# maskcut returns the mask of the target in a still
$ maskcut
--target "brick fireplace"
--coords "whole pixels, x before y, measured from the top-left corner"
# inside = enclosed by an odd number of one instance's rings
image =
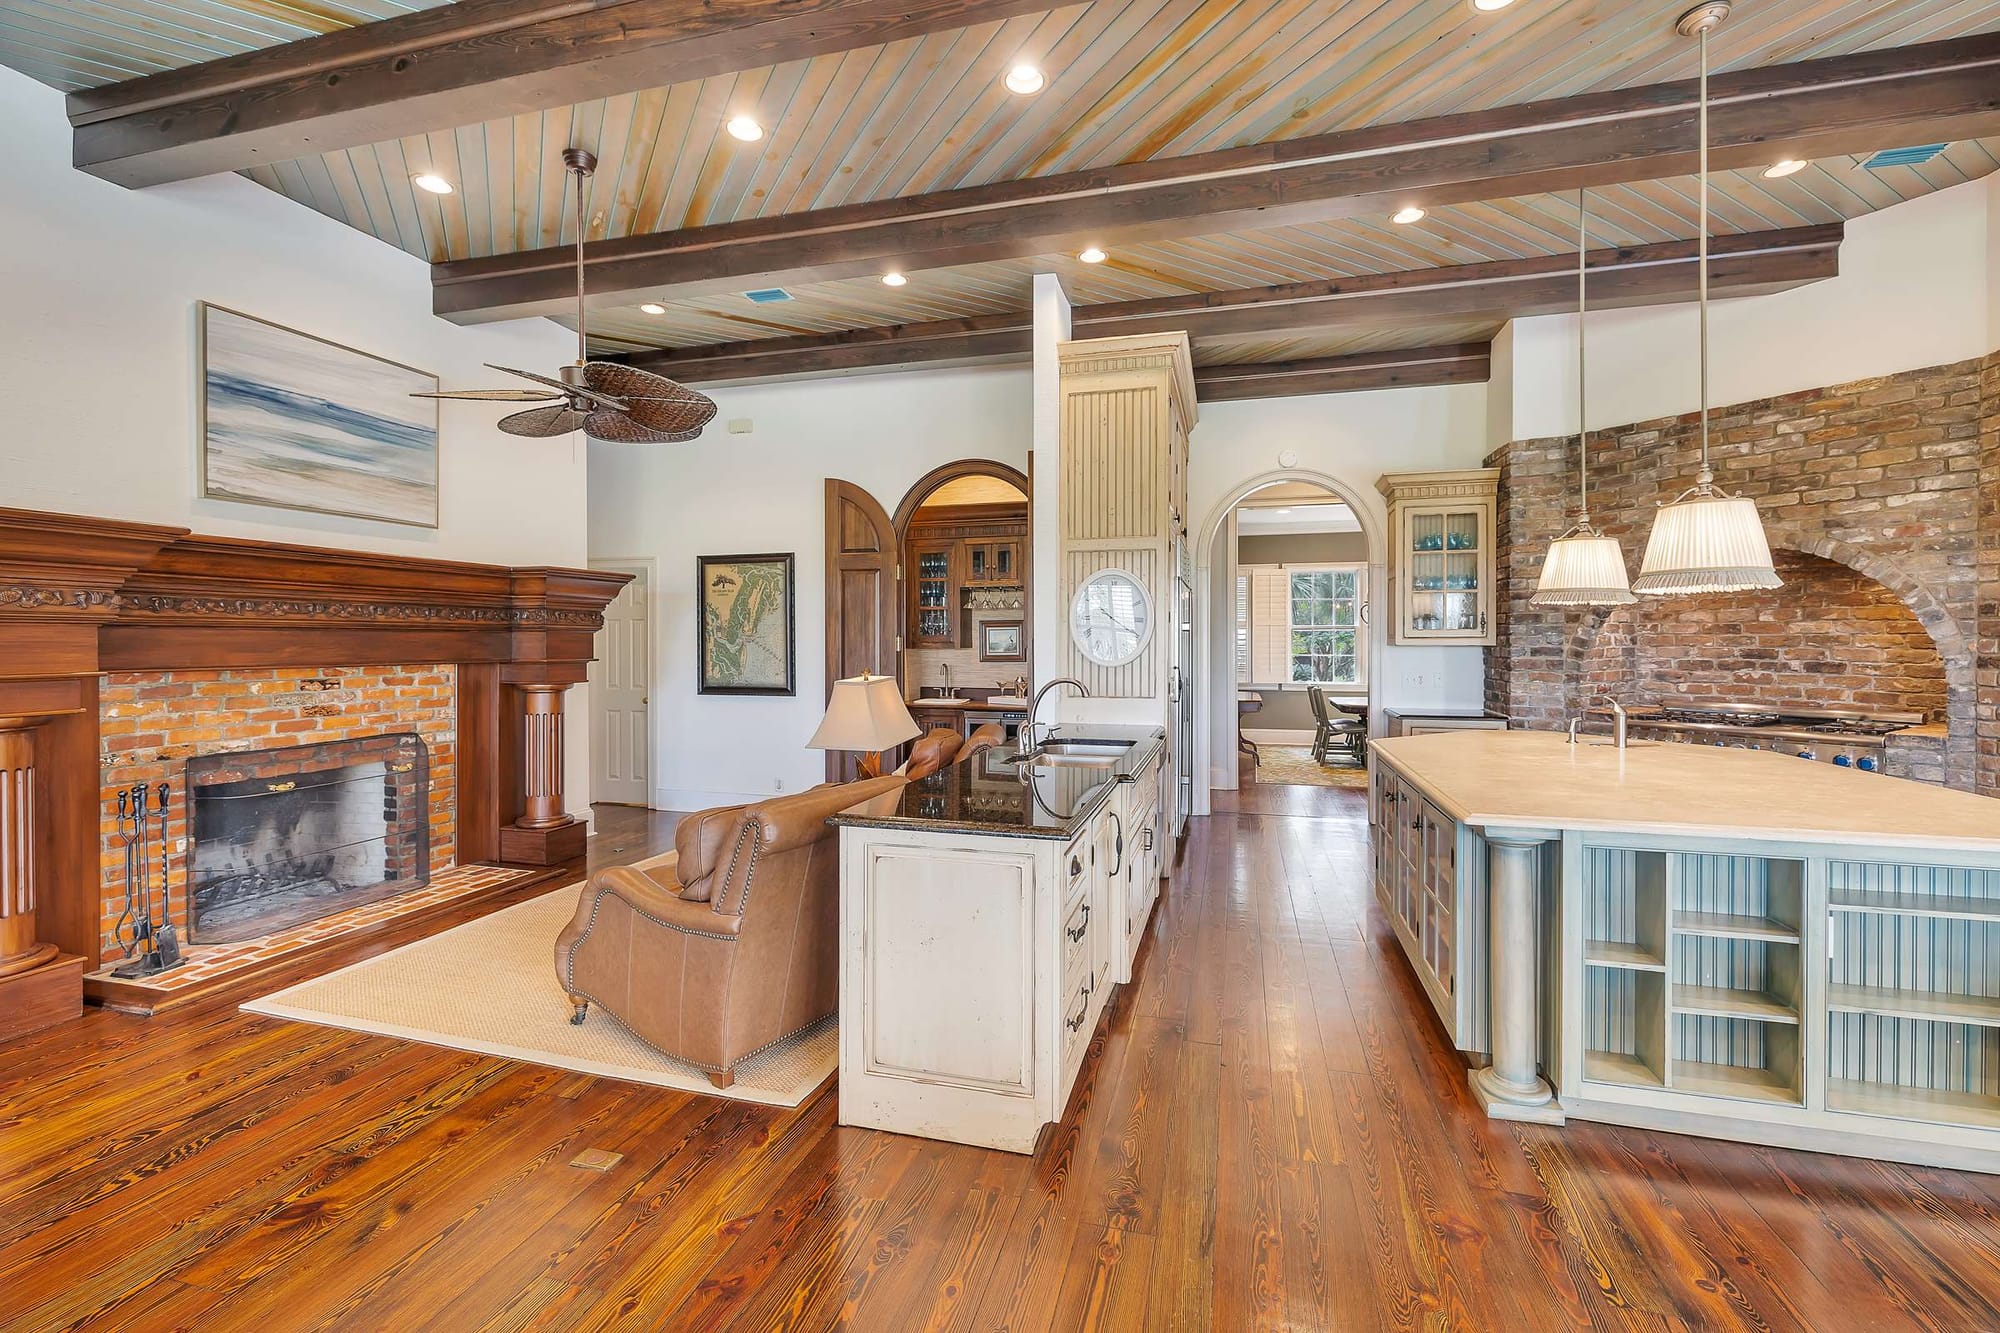
[[[404,736],[420,748],[430,789],[422,798],[395,766],[416,760],[401,752],[340,763],[358,792],[344,812],[277,815],[273,827],[317,821],[309,871],[372,810],[386,826],[363,872],[402,875],[411,858],[458,868],[420,895],[493,893],[522,880],[520,873],[463,869],[481,862],[553,868],[580,854],[586,827],[566,814],[559,747],[565,691],[585,678],[603,608],[627,577],[588,570],[503,567],[199,536],[184,529],[83,516],[0,509],[0,779],[25,799],[0,803],[0,863],[31,868],[0,893],[0,1041],[61,1019],[81,1005],[86,973],[120,956],[107,934],[124,902],[123,844],[114,850],[116,793],[140,781],[172,783],[171,845],[186,837],[188,763],[223,757],[210,771],[251,782],[290,751],[320,742],[366,747]],[[381,920],[382,903],[334,913],[293,930],[301,949],[318,949]],[[174,850],[169,866],[178,923],[185,923],[186,851]],[[90,981],[90,992],[104,1002],[146,1006],[111,982]],[[259,841],[258,862],[268,880],[281,854]],[[419,853],[400,840],[416,832],[429,848]],[[233,871],[255,881],[257,866]]]
[[[103,947],[107,955],[115,946],[112,932],[125,900],[123,843],[118,839],[115,815],[118,792],[139,784],[168,783],[173,796],[168,825],[169,873],[174,886],[188,885],[190,761],[236,758],[236,764],[208,765],[196,782],[235,783],[257,778],[296,779],[301,772],[336,769],[346,757],[332,746],[367,743],[405,732],[421,740],[427,771],[427,874],[450,867],[456,854],[456,668],[446,664],[421,666],[280,668],[109,673],[99,689]],[[190,918],[191,893],[176,892],[174,920],[190,942],[202,941]],[[330,748],[303,768],[297,753],[303,742]]]
[[[1487,703],[1522,726],[1557,727],[1609,687],[1639,698],[1698,703],[1786,702],[1925,712],[1944,734],[1910,739],[1899,770],[1965,789],[2000,792],[2000,719],[1974,688],[2000,686],[2000,671],[1982,670],[1974,646],[2000,639],[2000,553],[1982,566],[1983,553],[2000,549],[2000,355],[1719,408],[1712,424],[1712,452],[1720,484],[1758,500],[1785,587],[1770,593],[1723,597],[1643,598],[1635,608],[1565,613],[1531,606],[1547,541],[1569,521],[1576,462],[1576,437],[1513,442],[1487,460],[1501,470],[1499,627],[1488,657]],[[1698,466],[1699,416],[1692,414],[1592,433],[1592,514],[1638,567],[1655,507],[1689,485]]]

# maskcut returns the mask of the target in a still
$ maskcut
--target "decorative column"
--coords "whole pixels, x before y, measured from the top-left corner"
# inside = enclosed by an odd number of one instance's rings
[[[523,702],[521,743],[524,808],[517,821],[501,830],[501,860],[547,866],[583,854],[588,829],[566,811],[564,789],[564,722],[563,697],[569,686],[565,683],[531,683],[517,686]]]
[[[37,887],[35,801],[36,784],[34,734],[31,723],[19,718],[0,718],[0,978],[15,976],[54,962],[59,952],[54,944],[38,942],[36,931]]]
[[[1550,1086],[1537,1072],[1538,1019],[1536,962],[1538,946],[1536,853],[1539,846],[1555,839],[1554,833],[1523,830],[1486,829],[1481,831],[1489,847],[1489,982],[1492,1065],[1470,1071],[1471,1090],[1492,1119],[1561,1124],[1565,1119]]]

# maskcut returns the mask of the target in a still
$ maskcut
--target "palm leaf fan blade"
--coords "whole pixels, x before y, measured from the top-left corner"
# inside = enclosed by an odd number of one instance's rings
[[[551,437],[569,433],[582,427],[591,414],[577,409],[565,403],[516,413],[503,418],[498,424],[499,429],[513,435],[535,438]]]
[[[621,400],[629,414],[638,425],[649,432],[679,440],[696,438],[717,413],[717,405],[707,396],[660,375],[617,363],[592,361],[585,368],[585,383],[591,388]]]

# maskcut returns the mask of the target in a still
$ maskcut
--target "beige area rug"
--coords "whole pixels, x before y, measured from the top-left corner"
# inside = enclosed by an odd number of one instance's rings
[[[357,964],[241,1005],[246,1012],[394,1037],[705,1095],[783,1107],[798,1106],[837,1070],[838,1026],[832,1019],[739,1065],[732,1088],[717,1091],[700,1068],[667,1058],[634,1036],[595,1004],[583,1026],[570,1024],[571,1006],[553,970],[553,943],[573,914],[583,886],[579,882]]]
[[[1260,763],[1256,766],[1255,779],[1259,784],[1280,785],[1306,785],[1359,790],[1366,790],[1369,784],[1367,771],[1337,758],[1333,765],[1322,765],[1313,759],[1309,746],[1284,746],[1260,743]]]

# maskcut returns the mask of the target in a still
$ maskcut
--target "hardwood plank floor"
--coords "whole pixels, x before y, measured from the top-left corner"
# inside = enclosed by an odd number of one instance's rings
[[[1581,1124],[1561,1130],[1486,1121],[1372,903],[1360,793],[1254,785],[1193,826],[1131,984],[1111,1004],[1067,1116],[1029,1158],[838,1127],[831,1089],[794,1111],[773,1110],[238,1013],[229,1003],[144,1020],[104,1011],[0,1049],[0,1330],[564,1329],[1584,1329],[2000,1329],[2000,1185],[1993,1178]],[[672,817],[602,808],[590,865],[639,860],[670,844]],[[570,1165],[591,1147],[622,1155],[604,1172]]]

